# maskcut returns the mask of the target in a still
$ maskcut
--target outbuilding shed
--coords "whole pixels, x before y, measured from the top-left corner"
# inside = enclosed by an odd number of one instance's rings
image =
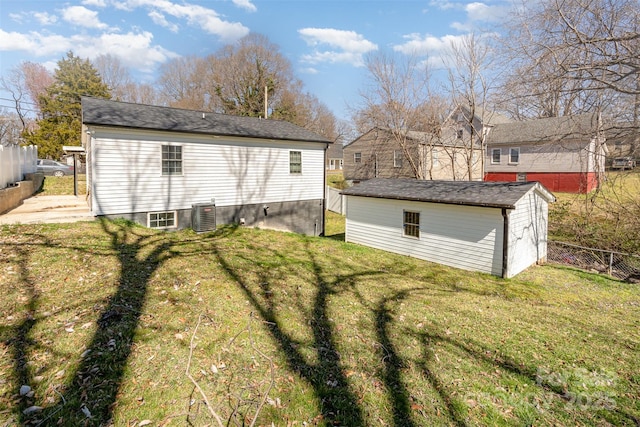
[[[346,241],[360,244],[467,270],[483,272],[507,278],[512,277],[533,264],[545,262],[547,254],[548,204],[556,199],[544,186],[536,182],[493,182],[435,181],[404,179],[379,179],[365,181],[342,192],[346,197]]]

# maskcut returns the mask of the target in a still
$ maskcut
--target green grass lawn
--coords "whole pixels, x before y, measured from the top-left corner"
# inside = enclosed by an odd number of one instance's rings
[[[108,425],[219,425],[249,425],[257,413],[256,425],[404,425],[409,426],[470,425],[637,425],[640,419],[640,297],[639,286],[554,266],[534,267],[509,280],[449,268],[340,241],[344,223],[339,216],[329,215],[327,239],[265,230],[227,227],[200,236],[189,230],[163,234],[122,221],[47,225],[13,225],[0,228],[0,425]]]
[[[69,176],[58,177],[52,176],[45,176],[42,188],[39,194],[44,195],[70,195],[74,194],[74,176]],[[78,174],[78,194],[86,194],[86,175],[82,174]]]

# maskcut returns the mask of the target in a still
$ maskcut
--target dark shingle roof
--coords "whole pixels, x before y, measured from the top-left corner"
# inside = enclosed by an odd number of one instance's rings
[[[112,126],[154,130],[232,136],[328,143],[332,141],[315,133],[285,121],[219,114],[207,112],[120,102],[95,98],[83,97],[82,101],[83,123],[89,125]]]
[[[363,182],[341,192],[345,195],[391,199],[465,205],[515,209],[515,203],[533,188],[538,188],[548,201],[555,201],[553,195],[537,182],[491,182],[469,181],[440,181],[405,179],[389,179],[377,178]]]
[[[487,144],[507,144],[531,142],[551,142],[566,139],[582,139],[594,137],[596,133],[598,124],[596,114],[583,114],[581,115],[569,116],[534,119],[526,121],[505,123],[496,124],[494,128],[489,132],[487,139]]]

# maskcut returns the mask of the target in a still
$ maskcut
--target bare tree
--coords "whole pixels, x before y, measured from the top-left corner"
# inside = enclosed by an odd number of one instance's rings
[[[411,170],[414,177],[418,179],[428,179],[431,161],[429,161],[430,151],[434,143],[439,142],[440,133],[441,111],[437,108],[431,108],[439,98],[431,93],[430,74],[426,61],[420,61],[417,56],[401,57],[384,53],[377,53],[366,58],[366,64],[369,79],[367,87],[360,94],[362,105],[358,109],[353,108],[353,120],[359,133],[365,133],[374,128],[388,130],[392,136],[392,143],[400,149]],[[373,150],[388,150],[389,141],[383,138]],[[421,137],[416,140],[410,132],[420,132]]]
[[[491,51],[489,45],[475,35],[471,33],[450,44],[447,58],[445,62],[448,71],[449,91],[453,104],[453,114],[449,117],[445,126],[445,136],[447,152],[450,158],[454,179],[461,178],[469,180],[483,179],[486,130],[491,121],[492,112],[487,110],[487,103],[490,87],[486,76],[490,73]],[[462,166],[464,171],[461,175],[457,170],[458,166]]]
[[[45,94],[47,90],[54,82],[54,76],[41,64],[30,62],[24,62],[19,65],[20,71],[24,77],[25,91],[32,106],[37,110],[38,116],[42,110],[41,100],[41,96]]]
[[[212,77],[208,60],[194,56],[185,56],[173,60],[164,64],[161,68],[161,75],[159,79],[159,86],[162,96],[167,99],[168,104],[173,107],[206,110],[211,111],[215,110],[211,102],[212,93],[211,84]]]
[[[640,121],[640,10],[637,0],[544,0],[539,2],[523,2],[513,10],[507,43],[503,46],[508,51],[512,69],[517,70],[511,76],[507,89],[517,96],[511,99],[521,106],[527,104],[526,99],[544,100],[545,95],[550,96],[549,102],[536,108],[535,116],[568,115],[597,110],[605,113],[616,114],[620,133],[633,133],[637,135]],[[532,89],[529,94],[511,90],[520,82]],[[622,110],[630,113],[620,116]],[[622,117],[625,123],[619,123]]]
[[[108,87],[112,95],[113,99],[121,101],[130,101],[129,95],[129,91],[134,82],[128,69],[123,66],[119,58],[110,54],[104,54],[99,56],[92,61],[93,65],[100,75],[103,81]]]

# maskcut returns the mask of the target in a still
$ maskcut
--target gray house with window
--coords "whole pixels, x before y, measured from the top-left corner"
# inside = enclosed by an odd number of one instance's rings
[[[92,213],[96,216],[129,219],[149,227],[163,229],[176,229],[192,227],[198,231],[208,231],[217,225],[231,223],[317,235],[324,233],[325,189],[325,152],[331,141],[317,134],[287,122],[275,120],[224,115],[207,112],[126,103],[85,97],[82,101],[83,124],[82,141],[87,154],[87,196]]]
[[[512,277],[533,264],[545,262],[547,254],[548,203],[555,200],[554,196],[540,184],[536,182],[519,183],[464,181],[440,181],[405,179],[389,179],[377,178],[360,183],[342,192],[346,197],[346,241],[467,270],[483,272],[506,278]]]

